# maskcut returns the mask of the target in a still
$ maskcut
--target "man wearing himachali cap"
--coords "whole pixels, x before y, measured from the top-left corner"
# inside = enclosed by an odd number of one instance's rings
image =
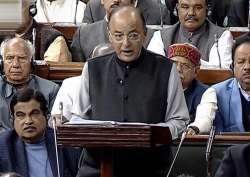
[[[169,46],[168,49],[168,57],[176,63],[176,66],[179,73],[184,91],[185,98],[187,106],[189,111],[190,117],[190,121],[193,122],[195,117],[197,107],[200,102],[202,95],[208,87],[197,80],[196,79],[197,74],[198,74],[200,67],[200,61],[201,55],[197,48],[191,44],[187,43],[182,43],[184,44],[174,44]]]

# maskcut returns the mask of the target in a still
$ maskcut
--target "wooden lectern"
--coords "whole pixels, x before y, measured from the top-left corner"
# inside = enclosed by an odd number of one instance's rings
[[[77,125],[66,125],[58,126],[57,135],[57,141],[59,146],[83,147],[88,148],[98,148],[102,151],[101,166],[101,177],[113,177],[113,163],[112,150],[118,148],[122,148],[126,149],[133,148],[150,148],[170,144],[172,139],[170,131],[168,127],[164,127],[155,125],[144,124],[118,123],[113,124],[107,123],[102,124],[88,125],[83,124]]]

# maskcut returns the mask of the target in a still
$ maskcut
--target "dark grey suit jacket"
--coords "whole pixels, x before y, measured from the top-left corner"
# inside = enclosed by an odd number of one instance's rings
[[[163,5],[161,5],[157,2],[160,0],[138,0],[138,2],[137,6],[141,11],[146,21],[146,24],[149,25],[160,25],[161,23],[161,13],[162,15],[162,20],[163,24],[170,24],[170,14],[166,7]],[[105,15],[105,11],[102,5],[101,4],[100,0],[90,0],[87,4],[84,14],[84,17],[83,22],[87,23],[91,23],[102,20],[103,19]]]
[[[28,168],[28,164],[26,155],[24,142],[20,139],[14,130],[8,130],[0,135],[0,172],[15,172],[25,177],[29,176]],[[61,177],[75,177],[78,169],[78,161],[81,153],[80,149],[67,148],[63,148],[59,147],[58,149],[59,163]],[[56,155],[54,137],[52,128],[47,128],[45,132],[45,142],[49,160],[51,167],[52,172],[54,177],[58,176],[56,159]]]
[[[250,144],[245,144],[247,145],[239,145],[231,147],[227,150],[223,159],[215,175],[215,177],[249,177],[250,175],[250,168],[249,170],[250,162]]]
[[[91,55],[95,47],[100,44],[105,43],[109,43],[109,41],[107,31],[107,23],[105,20],[101,20],[94,23],[89,24],[80,26],[75,34],[71,45],[72,61],[78,62],[82,62],[87,60]],[[146,38],[144,42],[144,47],[146,48],[149,43],[154,31],[155,30],[149,29],[148,28]]]
[[[248,13],[249,1],[247,0],[232,0],[231,8],[230,9],[228,13],[228,26],[248,26]]]

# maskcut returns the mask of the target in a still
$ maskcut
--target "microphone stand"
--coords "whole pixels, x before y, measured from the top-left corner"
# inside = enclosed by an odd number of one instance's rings
[[[60,115],[60,119],[62,125],[63,122],[63,102],[60,102],[59,105]]]
[[[187,130],[185,130],[182,134],[182,136],[179,144],[175,155],[169,170],[166,177],[170,177],[169,176],[172,170],[174,164],[176,160],[179,153],[181,147],[186,136],[187,132]]]
[[[55,144],[56,156],[56,163],[57,167],[58,177],[61,177],[60,172],[59,160],[58,151],[57,142],[56,127],[56,118],[54,117],[52,117],[52,121],[53,127],[54,136],[55,142],[54,140]]]
[[[206,171],[207,169],[207,177],[212,177],[212,146],[215,135],[215,126],[212,126],[210,132],[207,144],[206,151],[206,158],[207,166]]]
[[[160,11],[160,25],[162,29],[163,27],[163,13],[162,15],[163,11],[162,13],[163,8],[162,10],[162,5],[161,0],[158,0]]]
[[[218,35],[216,34],[214,35],[216,50],[218,55],[219,63],[219,67],[221,70],[221,59],[219,51],[218,42]]]
[[[76,20],[77,16],[77,13],[79,0],[76,0],[76,5],[74,17],[74,23],[76,26],[77,22],[77,18]]]
[[[36,30],[34,27],[32,30],[32,41],[34,49],[34,52],[32,58],[33,56],[33,61],[35,61],[36,57],[36,51],[35,53],[36,49],[36,44],[35,46],[36,40]]]

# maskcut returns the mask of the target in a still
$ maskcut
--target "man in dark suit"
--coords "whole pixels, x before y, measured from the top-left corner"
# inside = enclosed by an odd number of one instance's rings
[[[114,8],[121,6],[130,5],[134,5],[136,2],[136,0],[103,0],[103,6],[105,10],[106,15],[105,18],[103,16],[101,21],[97,21],[93,23],[85,25],[80,26],[75,34],[71,45],[72,59],[74,61],[85,61],[89,58],[90,58],[92,53],[96,46],[102,43],[108,43],[109,41],[107,31],[107,24],[109,17],[109,15]],[[145,47],[149,43],[150,39],[153,34],[153,30],[149,29],[148,29],[147,33],[147,37],[145,41],[144,40],[144,45]]]
[[[1,134],[0,139],[0,172],[15,172],[26,177],[58,177],[59,175],[57,170],[59,165],[59,170],[62,177],[74,177],[76,174],[78,162],[78,158],[80,154],[78,150],[58,148],[59,164],[57,164],[55,142],[53,132],[53,130],[47,127],[47,119],[46,119],[48,112],[46,99],[44,97],[41,92],[31,89],[25,89],[23,90],[19,90],[13,97],[10,104],[10,110],[14,120],[14,130],[9,130]]]
[[[232,0],[231,8],[230,9],[228,13],[228,26],[239,26],[244,27],[248,26],[248,21],[249,1],[247,0]]]
[[[162,4],[161,4],[159,0],[137,0],[135,4],[137,8],[139,8],[141,11],[146,21],[146,24],[151,25],[160,25],[161,23],[166,24],[170,24],[170,20],[169,12],[166,7]],[[103,6],[105,0],[90,0],[87,5],[84,13],[84,17],[83,22],[88,23],[92,23],[103,19],[105,15],[105,10]],[[118,1],[122,1],[120,0],[115,0]]]
[[[250,175],[249,164],[250,166],[250,144],[247,144],[243,145],[238,145],[231,147],[227,150],[221,163],[215,175],[215,177],[249,177]]]

